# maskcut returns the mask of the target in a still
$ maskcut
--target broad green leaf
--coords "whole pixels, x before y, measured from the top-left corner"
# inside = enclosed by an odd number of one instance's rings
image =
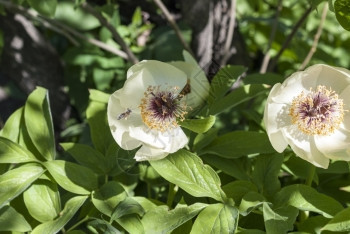
[[[134,197],[133,196],[133,200],[134,200],[140,204],[146,213],[149,210],[154,209],[157,205],[153,203],[153,202],[148,199],[144,197],[138,196]]]
[[[98,90],[93,89],[89,89],[90,96],[89,97],[91,101],[101,102],[102,103],[106,103],[107,105],[110,95],[111,97],[111,95]]]
[[[251,85],[247,85],[235,89],[227,95],[221,99],[210,105],[209,110],[209,114],[213,115],[221,113],[223,111],[236,106],[253,98],[259,95],[266,93],[269,90],[262,85],[258,84],[253,84]]]
[[[238,229],[237,232],[234,233],[239,234],[266,234],[266,232],[260,230],[252,229]]]
[[[326,218],[321,215],[316,215],[318,216],[313,216],[309,217],[301,223],[297,224],[297,226],[298,230],[307,233],[321,233],[322,228],[328,223],[330,219]],[[323,233],[328,234],[330,233],[324,232],[322,232]]]
[[[30,225],[23,216],[22,214],[18,213],[15,209],[10,206],[6,205],[0,209],[0,231],[24,232],[28,232],[32,230],[31,226]]]
[[[55,160],[53,161],[49,161],[44,163],[44,165],[55,180],[61,187],[70,192],[77,194],[90,194],[90,192],[98,187],[98,183],[96,174],[90,169],[80,165],[66,161],[60,160]]]
[[[247,216],[251,211],[260,206],[264,203],[266,199],[260,194],[256,192],[252,191],[245,194],[242,199],[239,208],[240,214],[244,216]]]
[[[299,157],[296,157],[294,154],[290,157],[289,157],[288,161],[284,162],[282,166],[283,170],[284,170],[293,175],[301,179],[307,179],[308,175],[309,177],[310,163],[305,160],[304,160]],[[314,175],[313,182],[314,180],[317,185],[318,183],[318,173],[314,173]]]
[[[274,154],[270,155],[261,155],[257,157],[255,162],[254,169],[252,176],[253,181],[257,186],[261,194],[265,195],[267,197],[274,195],[281,187],[280,182],[278,178],[279,173],[284,159],[282,154]]]
[[[57,185],[47,180],[38,180],[32,184],[23,194],[23,198],[27,209],[31,216],[42,223],[53,220],[58,216],[61,208],[60,205],[60,198],[58,190]]]
[[[128,233],[139,234],[144,234],[145,232],[144,228],[140,219],[137,214],[132,214],[124,216],[116,220],[117,223],[125,229]]]
[[[91,138],[96,149],[104,155],[105,155],[112,144],[116,144],[111,134],[111,131],[107,122],[107,104],[102,102],[90,101],[89,105],[86,111],[87,118],[90,128]],[[95,97],[95,92],[90,93],[90,98]]]
[[[92,193],[92,201],[96,208],[102,213],[110,217],[112,216],[114,210],[115,210],[119,203],[123,201],[127,196],[127,194],[123,187],[117,182],[115,181],[110,181],[102,186],[102,187]]]
[[[77,29],[83,31],[85,31],[93,29],[99,27],[100,25],[99,21],[92,15],[86,12],[79,7],[75,7],[75,6],[74,2],[70,1],[59,1],[57,7],[55,14],[55,19],[69,26]]]
[[[265,154],[268,153],[274,153],[275,151],[271,145],[271,144],[266,133],[255,132],[251,131],[234,131],[218,137],[212,142],[201,150],[200,153],[205,153],[214,154],[226,158],[237,158],[245,155],[257,153]]]
[[[93,228],[94,232],[92,233],[115,234],[121,234],[121,232],[109,223],[107,221],[99,219],[94,218],[94,220],[89,222],[87,225],[89,230],[92,231],[91,229]]]
[[[142,217],[145,212],[142,206],[136,201],[132,198],[131,197],[127,197],[127,198],[120,202],[117,206],[113,212],[111,216],[111,220],[114,220],[119,219],[119,218],[129,214],[137,214]]]
[[[10,140],[18,144],[20,131],[21,124],[21,120],[23,113],[23,107],[22,107],[18,109],[13,113],[11,115],[7,120],[3,128],[0,133],[0,137],[1,136]]]
[[[344,209],[335,215],[322,229],[323,230],[325,230],[337,232],[350,232],[350,218],[349,220],[350,214],[350,207]]]
[[[220,179],[214,170],[210,166],[203,164],[202,160],[196,155],[188,151],[182,149],[174,153],[169,155],[165,158],[160,160],[153,161],[149,161],[153,168],[163,177],[170,182],[177,185],[191,195],[197,197],[210,197],[216,200],[221,201],[225,201],[225,196],[223,192],[220,187],[221,185]]]
[[[193,145],[193,147],[194,151],[198,151],[202,149],[204,147],[210,143],[216,138],[217,138],[217,134],[219,129],[213,128],[208,131],[204,133],[197,134],[197,135],[194,140]]]
[[[228,159],[220,157],[216,155],[204,154],[206,155],[201,155],[201,158],[208,164],[215,167],[215,168],[219,169],[224,173],[233,177],[240,180],[250,180],[250,176],[248,171],[250,167],[250,161],[243,157],[235,159]]]
[[[341,26],[345,29],[349,31],[350,31],[350,1],[346,0],[336,0],[334,3],[334,8],[336,17]]]
[[[250,74],[245,77],[244,78],[243,80],[244,84],[261,84],[274,85],[274,84],[283,82],[284,79],[282,75],[274,73],[267,73],[263,74],[259,73],[253,73],[255,74]]]
[[[31,139],[33,143],[42,156],[47,160],[54,160],[56,152],[55,147],[55,140],[52,121],[51,112],[49,104],[49,98],[47,90],[38,86],[29,96],[27,100],[25,105],[24,116],[26,128]]]
[[[39,225],[33,230],[31,234],[55,233],[59,232],[72,218],[78,210],[83,204],[87,198],[87,196],[76,196],[67,201],[64,208],[60,213],[60,216],[56,219],[55,220],[46,222]]]
[[[180,124],[181,126],[190,130],[197,133],[204,133],[208,131],[214,124],[216,119],[216,117],[211,115],[205,118],[199,119],[185,119],[185,120],[180,122]]]
[[[41,14],[48,17],[53,17],[55,14],[57,4],[57,0],[27,0],[28,2],[31,6],[32,7]]]
[[[275,201],[274,203],[277,207],[290,205],[304,211],[311,211],[322,215],[327,218],[331,218],[343,209],[343,206],[337,201],[331,197],[325,195],[318,192],[314,189],[308,186],[300,184],[296,184],[294,185],[286,186],[279,191],[274,197]]]
[[[43,174],[44,170],[41,166],[34,164],[28,164],[6,172],[0,176],[0,208],[2,207],[19,195],[25,190],[37,179]]]
[[[299,213],[297,209],[291,206],[288,206],[273,210],[268,203],[264,202],[263,207],[263,213],[266,231],[266,232],[270,234],[274,234],[287,233],[293,229],[293,225],[298,214]]]
[[[19,145],[13,142],[12,141],[2,137],[0,137],[0,163],[15,163],[32,162],[37,161],[37,160],[33,154]]]
[[[247,70],[245,67],[241,66],[235,66],[227,65],[219,70],[219,71],[214,77],[211,83],[208,100],[209,104],[210,105],[214,104],[215,106],[217,101],[221,99],[232,86],[233,84],[238,78],[240,76]]]
[[[195,216],[203,209],[208,205],[206,204],[196,203],[189,206],[181,205],[169,211],[168,207],[164,205],[163,206],[159,206],[149,211],[143,216],[142,221],[146,234],[166,233],[170,232],[182,224],[193,218]]]
[[[198,216],[195,221],[192,229],[190,234],[198,234],[196,233],[206,234],[208,233],[213,234],[217,233],[224,234],[234,233],[237,227],[238,223],[238,218],[239,214],[237,208],[227,205],[222,204],[212,204],[206,207]]]
[[[250,192],[258,192],[258,190],[256,186],[252,183],[249,181],[242,180],[238,180],[229,183],[223,186],[222,188],[225,193],[229,198],[233,198],[236,204],[240,204],[242,199],[244,196],[246,194]]]
[[[62,146],[64,150],[70,154],[77,162],[82,165],[89,168],[95,172],[95,173],[105,175],[108,171],[108,170],[106,162],[104,157],[102,154],[91,147],[87,145],[75,143],[61,143],[60,145]]]

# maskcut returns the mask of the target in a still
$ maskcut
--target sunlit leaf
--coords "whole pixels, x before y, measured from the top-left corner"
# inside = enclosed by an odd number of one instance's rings
[[[33,154],[19,145],[13,142],[12,141],[2,137],[0,137],[0,163],[15,163],[30,162],[37,161],[37,160]]]
[[[197,133],[204,133],[208,131],[214,124],[216,119],[215,116],[208,116],[208,117],[200,119],[185,119],[185,120],[180,122],[180,124],[181,126],[190,130]]]
[[[273,210],[268,203],[265,202],[263,205],[263,213],[266,230],[267,233],[271,234],[275,234],[286,233],[291,230],[293,229],[293,225],[297,216],[299,212],[297,209],[291,206],[288,206]]]
[[[30,225],[23,216],[22,214],[18,213],[15,209],[10,206],[6,205],[0,209],[0,231],[4,231],[23,232],[28,232],[32,230],[31,226]]]
[[[45,16],[51,17],[55,15],[56,8],[57,4],[57,0],[27,0],[28,2],[31,6],[32,7],[41,14]]]
[[[188,151],[184,150],[180,150],[175,153],[171,154],[165,158],[160,160],[154,161],[150,161],[150,163],[155,170],[163,177],[170,182],[175,184],[193,196],[198,197],[211,197],[219,201],[225,200],[225,196],[223,192],[220,187],[221,185],[220,179],[216,173],[210,166],[203,164],[202,160],[196,155]]]

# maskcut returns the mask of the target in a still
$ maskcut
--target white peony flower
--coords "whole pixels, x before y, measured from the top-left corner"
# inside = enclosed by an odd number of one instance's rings
[[[318,167],[327,168],[329,163],[329,159],[350,161],[350,71],[343,68],[334,67],[326,65],[318,64],[310,67],[304,71],[294,73],[281,84],[279,83],[274,86],[269,94],[265,108],[264,119],[266,130],[272,145],[276,151],[282,152],[289,144],[295,154]]]
[[[117,143],[125,150],[131,150],[141,146],[135,156],[136,161],[151,160],[156,160],[166,157],[169,153],[173,153],[182,148],[188,143],[188,139],[178,124],[178,120],[183,120],[189,109],[187,102],[188,98],[187,95],[188,90],[184,94],[184,88],[189,89],[191,86],[186,85],[191,83],[187,78],[191,78],[192,70],[184,63],[185,68],[182,72],[180,64],[172,65],[157,61],[150,60],[148,61],[143,61],[131,67],[127,73],[127,79],[123,87],[112,94],[109,100],[107,113],[108,119],[112,134]],[[201,104],[198,100],[193,103],[194,107]]]

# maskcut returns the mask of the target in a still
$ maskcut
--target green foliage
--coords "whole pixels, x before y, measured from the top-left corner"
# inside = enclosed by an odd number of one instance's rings
[[[337,20],[343,28],[349,31],[350,31],[350,5],[349,1],[343,0],[336,0],[334,3],[334,8]]]
[[[275,152],[265,132],[262,120],[267,95],[273,85],[283,82],[284,78],[298,69],[314,43],[321,19],[321,8],[327,3],[330,10],[324,20],[323,29],[309,64],[322,63],[348,68],[350,64],[349,50],[350,34],[341,28],[350,31],[350,6],[348,0],[268,1],[241,1],[236,7],[235,35],[242,37],[238,47],[234,38],[232,44],[238,51],[230,59],[244,65],[219,65],[218,61],[211,61],[209,72],[216,71],[211,81],[209,95],[202,107],[194,111],[194,117],[178,122],[190,140],[187,146],[160,160],[137,163],[134,158],[136,150],[124,150],[114,141],[107,119],[107,106],[111,93],[123,86],[130,62],[123,57],[123,48],[115,39],[109,28],[104,25],[92,14],[80,7],[84,0],[68,1],[46,0],[12,0],[15,9],[34,10],[40,15],[31,18],[57,50],[64,67],[64,90],[69,96],[73,114],[61,136],[54,129],[48,91],[39,86],[29,95],[24,105],[13,112],[4,123],[0,120],[0,232],[63,233],[71,234],[94,233],[231,233],[249,234],[312,233],[350,233],[350,171],[348,162],[332,161],[328,169],[317,169],[314,175],[310,174],[310,163],[295,156],[289,148],[281,153]],[[169,61],[182,59],[197,66],[197,62],[189,52],[185,51],[174,30],[162,21],[164,19],[147,0],[138,7],[130,1],[106,1],[94,6],[92,1],[86,1],[118,32],[125,43],[138,59]],[[274,59],[298,20],[309,7],[313,9],[287,46],[273,69],[268,67],[266,74],[259,71],[264,54]],[[181,32],[186,42],[194,46],[198,32],[182,21],[182,11],[176,8],[182,3],[176,3],[171,7]],[[6,31],[0,29],[0,54],[6,46]],[[7,14],[9,7],[0,0],[0,14]],[[240,61],[241,49],[248,63]],[[201,63],[206,59],[199,56]]]

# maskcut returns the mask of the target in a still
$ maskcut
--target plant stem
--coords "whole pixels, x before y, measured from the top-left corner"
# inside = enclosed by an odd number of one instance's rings
[[[322,14],[319,26],[316,33],[314,37],[314,40],[311,48],[309,52],[299,69],[300,70],[304,70],[304,69],[311,59],[317,48],[318,42],[322,33],[323,26],[327,15],[328,9],[328,3],[325,3]]]
[[[175,195],[175,189],[174,191],[175,185],[173,183],[169,183],[169,188],[167,201],[167,205],[170,209],[172,206],[172,205]]]
[[[177,36],[184,47],[193,57],[194,55],[194,54],[190,47],[185,40],[182,35],[180,30],[172,16],[166,7],[162,2],[161,0],[153,0],[162,12],[169,23],[174,30]]]
[[[225,47],[224,47],[226,52],[223,56],[221,63],[221,65],[225,65],[226,64],[228,59],[230,58],[232,54],[232,51],[231,46],[234,32],[236,13],[236,0],[231,0],[230,17],[229,25],[227,35],[227,39],[225,43]]]
[[[278,60],[282,54],[289,45],[290,42],[298,30],[304,22],[309,14],[311,13],[312,9],[311,5],[304,13],[298,21],[293,28],[291,32],[286,39],[277,54],[272,60],[268,70],[271,71],[275,68],[276,65]]]
[[[99,22],[111,32],[114,40],[120,45],[123,50],[127,55],[128,56],[128,60],[134,64],[135,64],[139,61],[138,60],[129,47],[125,42],[121,36],[120,36],[115,27],[106,20],[103,15],[94,8],[91,6],[86,2],[85,2],[80,5],[84,10],[85,10],[96,18],[97,18]]]
[[[307,179],[306,177],[305,185],[311,186],[312,184],[313,179],[315,174],[316,169],[314,165],[312,164],[310,164],[310,167],[309,171]]]
[[[76,223],[66,231],[68,232],[72,230],[75,230],[73,229],[79,226],[79,225],[86,221],[90,218],[89,216],[85,216],[85,217]]]

